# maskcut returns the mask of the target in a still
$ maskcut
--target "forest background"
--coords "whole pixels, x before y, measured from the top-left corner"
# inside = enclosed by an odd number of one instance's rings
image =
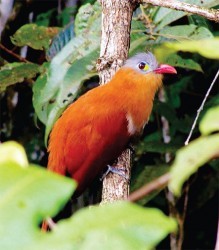
[[[14,1],[7,23],[1,22],[0,90],[1,94],[1,142],[16,141],[25,148],[26,156],[18,144],[2,144],[1,154],[2,160],[0,191],[4,193],[13,189],[14,193],[0,199],[1,225],[7,225],[0,233],[9,232],[0,244],[7,250],[16,242],[17,249],[23,249],[24,243],[31,247],[26,249],[45,249],[68,249],[68,244],[78,249],[91,245],[96,249],[114,244],[120,244],[120,249],[132,249],[136,247],[151,249],[156,245],[156,249],[173,249],[215,249],[218,220],[218,148],[219,90],[218,79],[214,84],[200,113],[197,124],[192,134],[191,144],[184,146],[199,108],[219,68],[218,41],[219,32],[218,23],[202,16],[149,5],[136,5],[131,24],[131,39],[129,55],[148,50],[154,51],[160,61],[169,63],[177,68],[178,75],[165,77],[164,88],[155,99],[153,112],[141,138],[134,145],[133,163],[130,188],[131,192],[160,177],[170,173],[174,181],[170,180],[169,187],[171,192],[158,185],[156,191],[137,200],[139,207],[124,203],[112,205],[104,209],[100,207],[90,211],[85,209],[73,219],[75,215],[48,237],[35,230],[45,216],[54,215],[62,208],[73,192],[74,186],[69,181],[39,172],[32,165],[27,172],[16,165],[28,165],[26,155],[30,163],[46,167],[47,161],[46,143],[51,129],[54,123],[66,107],[79,96],[100,83],[95,65],[100,52],[101,22],[101,5],[95,1],[32,1]],[[73,205],[74,212],[91,203],[96,203],[99,199],[91,189]],[[217,9],[219,2],[214,0],[193,0],[192,4]],[[21,189],[24,174],[28,178],[33,178],[33,185]],[[119,235],[113,235],[111,241],[103,241],[104,233],[109,235],[116,228]],[[77,220],[83,225],[74,239],[70,237],[74,232]],[[109,211],[109,219],[96,222],[92,218],[98,218]],[[123,232],[119,223],[127,223],[127,231]],[[67,243],[64,248],[61,241],[64,237]],[[130,222],[129,214],[137,214]],[[28,222],[31,217],[35,222],[31,224]],[[131,238],[128,229],[135,234]],[[35,194],[36,199],[27,200]],[[179,225],[177,234],[175,220]],[[36,244],[37,236],[42,240]],[[21,162],[15,152],[21,155]],[[22,225],[18,235],[18,225]],[[38,174],[42,177],[37,182]],[[92,225],[87,227],[87,220]],[[155,228],[151,233],[149,228]],[[172,237],[166,237],[170,232]],[[42,205],[43,202],[51,204]]]

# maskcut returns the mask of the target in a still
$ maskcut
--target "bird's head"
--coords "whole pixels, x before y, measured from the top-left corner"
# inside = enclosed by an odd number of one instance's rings
[[[151,72],[155,73],[156,74],[166,74],[164,73],[172,74],[176,74],[177,72],[175,68],[167,64],[158,64],[158,63],[155,57],[151,52],[146,52],[148,53],[140,53],[128,59],[125,63],[123,67],[126,68],[130,68],[134,69],[138,72],[145,75]]]

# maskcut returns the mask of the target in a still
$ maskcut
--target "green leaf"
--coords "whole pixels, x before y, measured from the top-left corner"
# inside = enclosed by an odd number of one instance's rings
[[[133,55],[140,51],[144,51],[146,46],[146,42],[148,39],[150,37],[145,34],[146,28],[144,23],[138,19],[136,21],[136,18],[133,18],[131,25],[131,31],[130,44],[129,55]]]
[[[28,160],[24,149],[21,145],[16,142],[12,141],[8,142],[4,142],[6,143],[0,145],[0,156],[1,154],[0,161],[0,165],[5,163],[16,164],[21,167],[27,167],[28,165]]]
[[[157,25],[156,29],[159,30],[166,26],[166,25],[170,24],[175,21],[189,14],[186,12],[181,11],[177,11],[167,8],[160,7],[154,16],[153,20]],[[205,0],[201,1],[197,0],[184,0],[186,1],[181,1],[183,2],[200,6],[204,6],[208,8],[218,5],[218,0]]]
[[[52,42],[48,50],[47,51],[46,56],[48,60],[50,60],[69,42],[74,36],[74,23],[71,22],[53,38]]]
[[[122,250],[135,249],[152,249],[164,238],[171,232],[176,231],[176,223],[173,219],[169,218],[157,209],[146,209],[130,203],[122,202],[96,207],[82,209],[69,219],[60,221],[52,232],[48,233],[44,233],[40,230],[39,225],[44,218],[55,215],[69,198],[75,186],[74,182],[71,180],[52,173],[32,165],[27,168],[19,167],[21,154],[23,158],[23,148],[12,142],[0,145],[0,152],[6,153],[8,157],[8,161],[0,162],[0,174],[1,178],[0,187],[0,232],[1,238],[0,245],[0,249],[9,250],[27,250],[31,249],[42,250],[46,249],[50,250],[87,249],[111,249],[115,247]],[[17,165],[14,161],[13,151],[19,151]],[[9,160],[11,152],[13,161]]]
[[[164,58],[163,56],[162,62],[167,63],[173,66],[184,68],[197,71],[199,72],[203,72],[202,68],[201,68],[200,64],[199,64],[192,59],[187,58],[183,58],[183,57],[175,53],[170,53],[172,54],[164,54]]]
[[[5,160],[0,162],[0,174],[1,178],[0,187],[0,232],[1,238],[0,245],[0,249],[9,250],[20,250],[31,249],[37,246],[39,242],[44,242],[44,249],[47,249],[45,242],[47,235],[40,231],[39,225],[43,220],[49,216],[54,216],[64,205],[70,197],[75,187],[75,183],[70,179],[59,176],[36,166],[31,165],[27,168],[22,168],[20,165],[22,157],[24,161],[23,149],[14,143],[3,143],[0,147],[0,153],[4,152],[7,155],[8,161]]]
[[[181,195],[180,194],[183,183],[203,165],[211,159],[218,152],[219,146],[219,134],[209,136],[205,137],[201,137],[195,140],[188,145],[179,150],[176,155],[176,158],[173,164],[170,172],[171,178],[169,185],[170,190],[177,196]]]
[[[96,13],[92,12],[95,18],[91,15],[87,20],[89,27],[87,25],[87,33],[83,32],[74,38],[52,59],[47,72],[45,72],[43,77],[41,76],[37,79],[33,89],[34,95],[33,97],[35,110],[38,116],[46,126],[45,141],[46,142],[50,131],[54,123],[65,109],[76,97],[80,87],[85,80],[97,75],[95,68],[95,61],[99,54],[99,47],[100,31],[99,22],[101,19],[100,13],[97,19]],[[96,5],[92,7],[95,11]]]
[[[34,49],[39,50],[48,49],[50,43],[52,38],[58,33],[59,29],[60,28],[54,27],[50,27],[38,26],[35,24],[25,24],[18,30],[16,32],[11,38],[12,43],[16,45],[21,47],[26,45]]]
[[[169,152],[170,153],[174,153],[179,147],[179,145],[173,142],[167,143],[169,144],[164,144],[163,142],[159,141],[151,141],[143,140],[145,141],[141,141],[137,146],[135,150],[136,152],[136,156],[141,155],[144,153],[149,152],[161,153],[165,153]]]
[[[186,41],[179,43],[169,43],[165,44],[163,49],[166,50],[166,53],[171,53],[174,51],[178,51],[193,52],[198,53],[203,56],[208,58],[215,59],[219,59],[219,49],[218,51],[219,43],[219,39],[217,36],[216,38],[199,40],[197,41]],[[166,49],[170,49],[169,51]]]
[[[158,165],[160,166],[153,165],[149,165],[147,166],[141,167],[140,172],[138,168],[137,170],[138,172],[135,171],[135,169],[132,170],[131,191],[132,192],[140,188],[144,185],[150,182],[164,174],[168,172],[169,172],[170,168],[168,165]],[[139,199],[138,204],[140,204],[144,205],[156,196],[161,190],[157,190],[152,193],[144,197],[140,200]]]
[[[23,82],[25,78],[29,78],[28,79],[32,78],[36,76],[36,74],[40,72],[40,66],[36,64],[30,63],[22,63],[14,62],[16,63],[11,63],[7,64],[0,69],[0,93],[4,91],[7,87],[16,83]]]
[[[219,131],[219,106],[215,107],[214,107],[207,111],[207,112],[201,121],[199,127],[200,131],[203,135],[207,135],[213,132],[218,131]]]
[[[181,103],[181,99],[180,95],[186,88],[187,90],[188,85],[192,82],[192,77],[190,76],[185,76],[173,84],[169,86],[165,86],[165,88],[167,96],[168,103],[172,106],[170,107],[179,108]]]
[[[56,10],[57,12],[56,8],[52,8],[54,9],[50,9],[49,11],[41,13],[36,16],[35,24],[37,24],[39,26],[45,26],[45,27],[49,26],[51,20],[54,15],[56,15]]]
[[[43,94],[43,92],[46,86],[48,75],[48,70],[50,65],[51,64],[46,62],[40,67],[42,67],[41,74],[37,79],[32,88],[33,94],[33,105],[36,113],[41,122],[42,122],[45,124],[46,124],[47,118],[47,112],[45,112],[46,108],[47,108],[45,104],[45,106],[40,102],[40,98]],[[52,100],[51,101],[52,103]]]
[[[207,28],[203,27],[199,27],[193,24],[189,24],[191,25],[183,25],[171,26],[164,27],[161,31],[160,29],[159,35],[168,39],[176,41],[188,40],[188,41],[201,39],[208,38],[213,38],[213,34]]]
[[[172,107],[167,103],[161,102],[157,102],[159,103],[155,103],[154,107],[156,108],[156,112],[162,116],[163,116],[169,121],[172,123],[177,121],[178,119],[177,114],[176,116],[176,112],[173,107]]]
[[[75,30],[76,36],[82,35],[82,34],[88,32],[86,31],[93,32],[99,32],[101,27],[101,18],[100,20],[101,12],[101,7],[99,3],[97,2],[93,5],[92,5],[89,3],[83,5],[79,10],[75,19]]]
[[[50,238],[48,237],[47,243],[50,247],[49,249],[55,250],[62,249],[62,250],[69,249],[92,249],[99,250],[106,249],[104,250],[117,249],[124,250],[143,249],[147,250],[152,249],[171,232],[175,231],[177,226],[174,220],[166,216],[159,210],[149,208],[145,209],[134,204],[123,202],[117,202],[119,203],[109,204],[102,206],[82,209],[78,212],[70,219],[59,223],[56,229],[50,234]],[[32,249],[43,249],[38,246]]]

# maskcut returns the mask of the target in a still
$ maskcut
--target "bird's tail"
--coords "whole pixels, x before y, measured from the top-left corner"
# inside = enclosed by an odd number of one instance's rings
[[[46,232],[55,228],[56,224],[52,219],[53,218],[48,218],[42,222],[41,231]]]

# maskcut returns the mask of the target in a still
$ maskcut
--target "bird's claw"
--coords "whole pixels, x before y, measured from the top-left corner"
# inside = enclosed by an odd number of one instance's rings
[[[121,167],[115,167],[108,165],[107,164],[108,169],[107,170],[102,176],[100,179],[100,181],[104,181],[103,180],[110,172],[116,174],[117,174],[124,178],[128,181],[129,181],[129,178],[125,175],[127,174],[125,174],[127,170],[125,169],[127,168]]]

